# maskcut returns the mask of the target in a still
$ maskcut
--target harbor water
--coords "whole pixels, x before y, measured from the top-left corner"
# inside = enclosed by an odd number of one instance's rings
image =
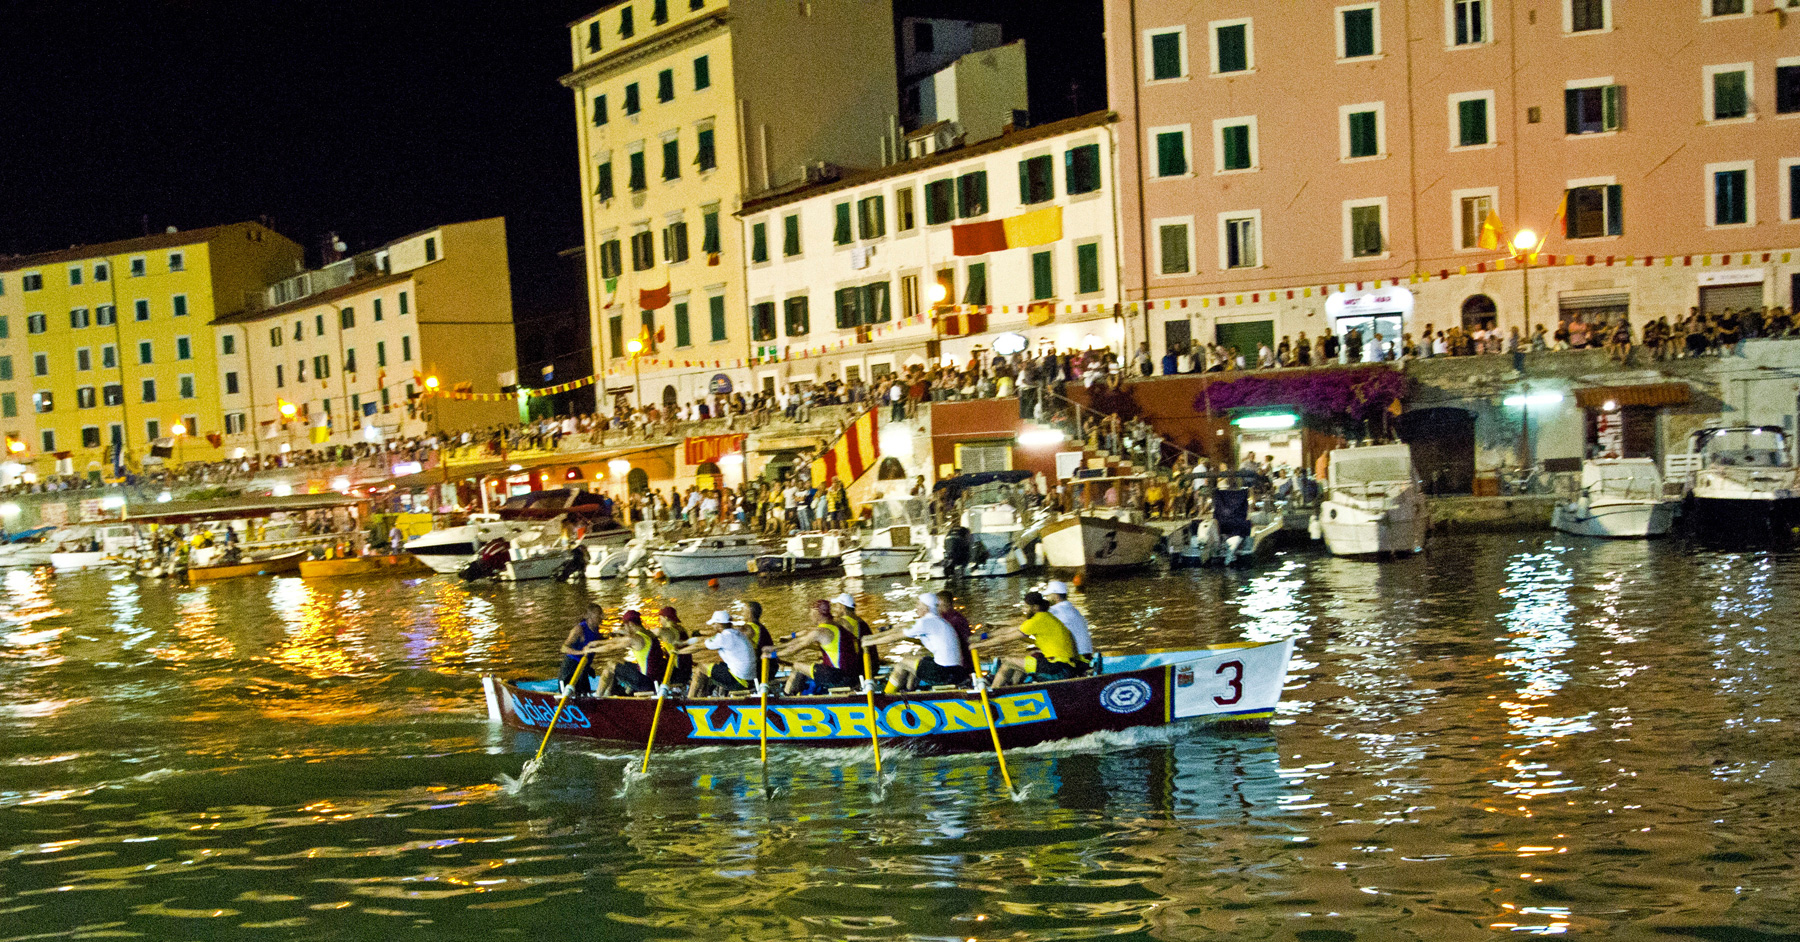
[[[1604,543],[1543,535],[1440,538],[1423,557],[1374,564],[1294,550],[1253,572],[1185,571],[1091,581],[1077,597],[1105,651],[1295,637],[1298,647],[1282,712],[1268,730],[1210,735],[1205,729],[1076,743],[1012,756],[1023,798],[1005,793],[991,756],[925,757],[889,750],[879,779],[867,749],[773,751],[766,771],[749,748],[658,753],[645,781],[626,783],[630,750],[556,744],[533,782],[509,791],[536,738],[488,725],[479,675],[540,676],[555,669],[558,643],[589,597],[609,608],[677,606],[692,627],[739,596],[761,600],[773,629],[801,628],[807,603],[844,587],[835,580],[465,586],[452,577],[377,580],[242,579],[191,588],[114,573],[7,572],[0,579],[0,941],[32,939],[1092,939],[1486,939],[1513,932],[1632,938],[1776,939],[1800,934],[1799,644],[1800,556],[1713,552],[1675,541]],[[965,584],[972,621],[1016,624],[1022,578]],[[865,615],[910,612],[912,587],[898,580],[852,585]]]

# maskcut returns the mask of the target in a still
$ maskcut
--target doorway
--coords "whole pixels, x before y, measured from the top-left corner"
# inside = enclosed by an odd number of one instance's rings
[[[1478,328],[1491,329],[1497,320],[1497,307],[1492,298],[1484,294],[1477,294],[1471,296],[1464,301],[1461,308],[1462,326],[1465,331],[1471,331]]]

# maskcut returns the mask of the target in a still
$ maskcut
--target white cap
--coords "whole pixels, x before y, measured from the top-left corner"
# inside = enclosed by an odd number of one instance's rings
[[[928,610],[935,613],[938,608],[938,597],[933,593],[927,592],[921,593],[918,597],[920,602],[925,605]]]
[[[854,610],[856,607],[855,599],[847,592],[841,594],[832,601],[843,606],[848,609]]]
[[[1046,594],[1055,594],[1062,595],[1066,597],[1069,593],[1069,588],[1067,584],[1061,581],[1050,581],[1045,589]]]
[[[732,621],[731,617],[727,611],[714,611],[707,624],[712,624],[729,625]]]

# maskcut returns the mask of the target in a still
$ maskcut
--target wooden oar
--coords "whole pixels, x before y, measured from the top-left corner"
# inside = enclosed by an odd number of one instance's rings
[[[1003,779],[1009,793],[1014,791],[1012,782],[998,734],[988,695],[986,683],[978,660],[974,667],[973,676],[976,688],[979,692],[998,763]]]
[[[767,763],[768,699],[768,682],[769,656],[759,650],[760,667],[759,671],[760,681],[759,687],[761,703],[759,730],[761,757],[765,786],[767,782],[766,767]]]
[[[870,734],[878,780],[882,770],[882,763],[877,726],[877,720],[874,701],[874,681],[868,647],[861,645],[859,638],[858,643],[861,652],[865,675],[864,680],[869,714]]]
[[[667,659],[667,664],[662,680],[657,689],[656,703],[653,713],[653,717],[648,736],[643,760],[638,771],[638,775],[646,775],[651,751],[655,738],[665,697],[665,691],[672,677],[673,669],[677,659],[676,654],[670,653]]]
[[[534,775],[549,742],[563,709],[581,681],[591,654],[584,652],[576,667],[567,689],[560,698],[536,755],[526,765],[522,771],[519,781],[521,785]]]

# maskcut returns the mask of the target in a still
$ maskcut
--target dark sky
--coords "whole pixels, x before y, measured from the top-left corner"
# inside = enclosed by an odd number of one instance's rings
[[[581,231],[572,97],[556,80],[569,69],[566,23],[599,8],[599,0],[540,0],[530,3],[226,0],[0,0],[0,116],[0,254],[21,254],[126,238],[174,225],[183,229],[269,216],[275,229],[303,244],[313,264],[325,233],[335,231],[355,252],[439,223],[499,215],[507,217],[517,320],[568,317],[581,297],[579,266],[557,258],[557,251],[579,244]],[[1103,107],[1098,0],[897,0],[898,10],[1000,20],[1028,43],[1035,120],[1075,114],[1068,99],[1071,77],[1081,84],[1080,112]]]

